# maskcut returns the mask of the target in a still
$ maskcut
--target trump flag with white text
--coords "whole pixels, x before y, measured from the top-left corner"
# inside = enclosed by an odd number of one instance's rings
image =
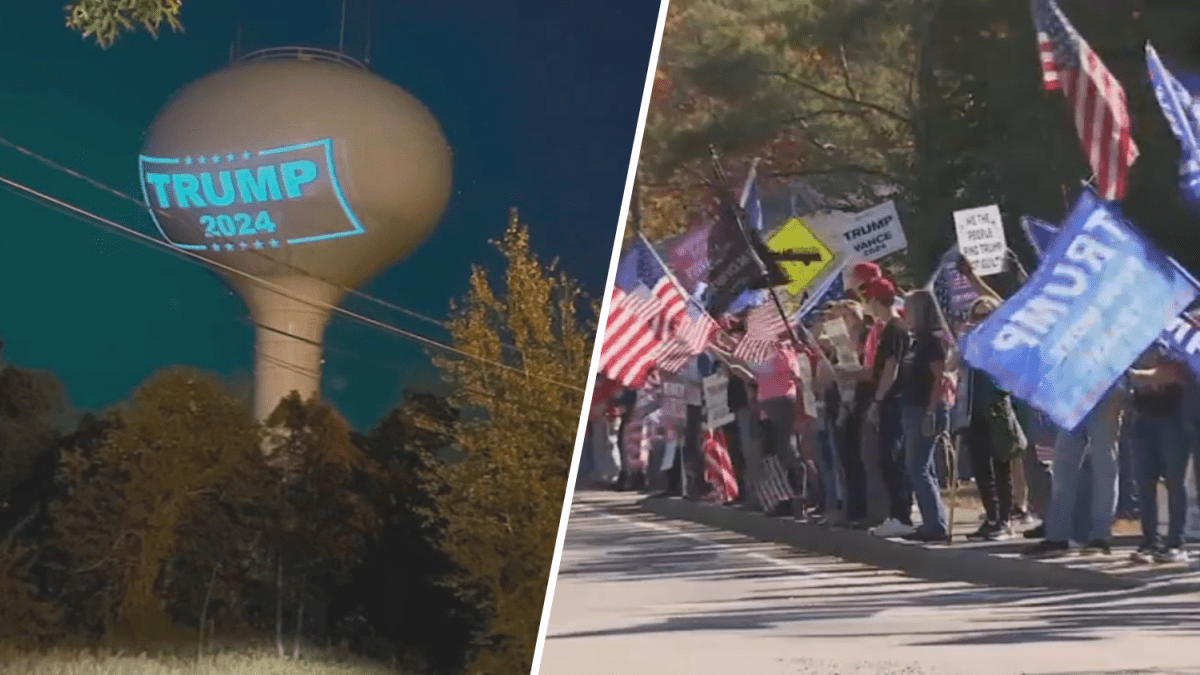
[[[1062,428],[1074,429],[1145,349],[1161,336],[1163,331],[1198,296],[1195,280],[1121,217],[1115,206],[1101,201],[1091,189],[1085,189],[1037,269],[1023,287],[988,318],[963,338],[963,354],[968,363],[990,374],[1001,387],[1045,413]]]

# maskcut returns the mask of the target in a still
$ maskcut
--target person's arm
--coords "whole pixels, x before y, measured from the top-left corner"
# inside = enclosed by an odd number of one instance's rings
[[[879,351],[876,357],[885,359],[873,399],[875,403],[880,403],[895,383],[898,375],[899,365],[899,360],[903,355],[902,351],[903,345],[901,333],[893,325],[885,328],[880,340]]]
[[[885,361],[878,385],[874,395],[874,401],[876,404],[881,403],[883,398],[891,389],[895,383],[899,368],[899,359],[893,356],[889,356]]]
[[[945,373],[945,362],[942,360],[931,362],[930,367],[932,372],[934,385],[931,390],[927,408],[929,414],[935,413],[941,400],[941,386],[943,377]]]
[[[826,391],[833,383],[836,377],[832,367],[827,359],[821,359],[818,364],[814,385],[815,393],[819,395]]]

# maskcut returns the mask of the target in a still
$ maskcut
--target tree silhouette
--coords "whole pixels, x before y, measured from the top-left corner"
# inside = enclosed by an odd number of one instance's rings
[[[55,530],[54,545],[67,553],[75,564],[73,585],[90,585],[100,591],[91,599],[92,620],[105,627],[111,639],[153,642],[178,638],[156,594],[164,564],[180,544],[178,526],[186,510],[259,452],[260,430],[249,410],[235,401],[215,377],[195,370],[175,367],[158,372],[140,386],[127,406],[112,414],[113,429],[95,452],[76,450],[63,453],[60,478],[68,495],[53,507]]]

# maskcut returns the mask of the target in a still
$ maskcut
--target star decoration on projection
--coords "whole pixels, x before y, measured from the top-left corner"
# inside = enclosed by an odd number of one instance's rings
[[[272,239],[268,241],[258,240],[244,240],[233,243],[213,243],[208,247],[213,251],[233,251],[237,250],[246,251],[253,249],[258,250],[263,250],[268,247],[273,248],[280,248],[282,243],[276,239]]]

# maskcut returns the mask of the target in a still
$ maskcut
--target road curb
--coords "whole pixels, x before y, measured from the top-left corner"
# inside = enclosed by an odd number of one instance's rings
[[[973,550],[947,547],[930,548],[872,537],[864,532],[836,529],[785,519],[771,519],[758,514],[712,504],[693,502],[675,498],[647,498],[639,502],[641,509],[666,518],[688,521],[740,534],[754,539],[785,544],[795,548],[885,569],[896,570],[920,579],[943,582],[961,582],[991,586],[1047,588],[1088,591],[1130,590],[1143,587],[1145,582],[1108,573],[1027,559],[1001,557]]]

